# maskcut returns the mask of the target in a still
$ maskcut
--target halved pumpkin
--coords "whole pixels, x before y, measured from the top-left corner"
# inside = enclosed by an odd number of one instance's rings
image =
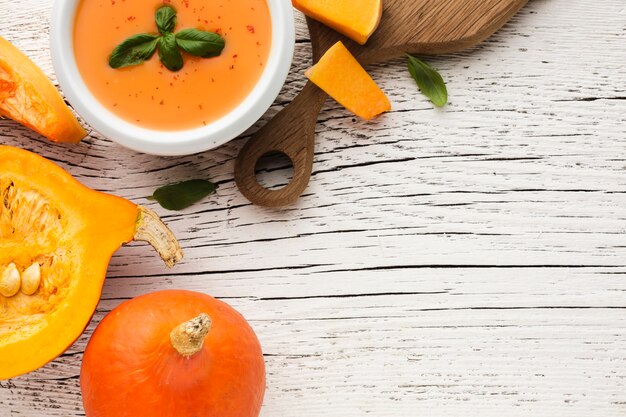
[[[8,146],[0,146],[0,379],[7,379],[36,369],[64,352],[83,332],[97,306],[111,255],[123,244],[133,240],[143,240],[152,244],[169,267],[183,257],[176,239],[154,212],[121,198],[97,192],[82,185],[57,165],[33,153]],[[21,278],[21,289],[14,293],[6,283],[15,284],[15,277]],[[39,275],[34,287],[31,277]]]
[[[292,0],[292,5],[306,15],[330,27],[348,37],[358,43],[364,45],[377,28],[381,19],[383,8],[382,0]]]
[[[0,116],[10,118],[56,142],[77,143],[87,134],[66,104],[57,89],[41,70],[25,55],[5,39],[0,36]]]
[[[355,114],[367,120],[391,109],[391,105],[387,97],[356,59],[349,51],[342,42],[336,42],[322,57],[315,65],[307,70],[304,75],[339,103]]]

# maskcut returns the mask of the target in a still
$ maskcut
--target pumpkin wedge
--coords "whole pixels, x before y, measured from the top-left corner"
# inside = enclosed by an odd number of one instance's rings
[[[358,116],[368,120],[386,111],[391,110],[391,104],[386,96],[355,58],[341,42],[336,42],[322,57],[315,65],[307,70],[305,74],[309,79],[339,103]]]
[[[292,0],[292,5],[306,15],[317,20],[358,43],[364,45],[377,28],[381,19],[383,8],[382,0]]]
[[[80,335],[88,323],[98,303],[110,258],[122,244],[135,240],[143,240],[153,245],[168,266],[172,266],[183,257],[178,243],[171,232],[151,210],[138,206],[127,200],[95,191],[82,185],[59,166],[33,153],[8,146],[0,146],[0,379],[7,379],[36,369],[63,353]]]
[[[25,55],[5,39],[0,36],[0,116],[10,118],[35,131],[55,142],[77,143],[87,134],[64,101],[57,89],[41,70]]]

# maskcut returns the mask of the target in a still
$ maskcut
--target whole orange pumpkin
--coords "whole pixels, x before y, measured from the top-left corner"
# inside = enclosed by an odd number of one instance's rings
[[[230,306],[205,294],[181,290],[166,290],[152,293],[124,302],[108,314],[97,327],[85,351],[80,378],[84,409],[87,417],[258,417],[265,389],[265,367],[259,342],[254,332],[242,316]]]

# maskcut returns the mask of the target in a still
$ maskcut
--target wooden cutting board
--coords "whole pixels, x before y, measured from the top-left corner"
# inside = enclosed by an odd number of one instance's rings
[[[318,22],[307,18],[313,50],[313,61],[317,62],[330,47],[339,40],[343,41],[360,62],[364,65],[399,57],[406,53],[431,55],[455,52],[478,44],[499,29],[522,7],[526,4],[528,0],[384,0],[384,9],[380,26],[365,46],[359,45]],[[240,151],[235,164],[235,180],[242,194],[254,204],[270,207],[278,207],[294,203],[305,189],[309,181],[313,165],[316,121],[327,95],[309,81],[296,98],[255,134]],[[288,156],[293,164],[293,179],[286,187],[276,190],[269,190],[260,185],[256,178],[256,166],[259,159],[265,155],[274,152],[281,152]]]

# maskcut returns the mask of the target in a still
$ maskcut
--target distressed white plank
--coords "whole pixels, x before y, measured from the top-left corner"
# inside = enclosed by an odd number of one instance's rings
[[[622,0],[605,0],[600,6],[581,0],[534,0],[499,33],[472,51],[429,59],[447,79],[452,102],[445,109],[436,111],[420,96],[401,61],[371,67],[372,74],[392,99],[395,111],[373,122],[357,121],[330,100],[320,116],[315,167],[310,187],[297,205],[276,211],[251,206],[233,186],[233,159],[246,137],[213,151],[190,157],[158,158],[129,152],[94,133],[78,147],[52,145],[8,121],[0,121],[0,141],[30,149],[58,161],[87,185],[146,204],[163,214],[185,247],[186,259],[174,271],[164,271],[145,244],[123,248],[114,256],[96,318],[81,339],[60,359],[30,375],[0,383],[0,416],[82,416],[78,383],[81,354],[92,330],[105,313],[125,299],[156,289],[181,287],[206,292],[227,300],[247,316],[262,340],[268,368],[268,390],[262,416],[446,416],[557,415],[610,417],[626,414],[626,314],[626,150],[626,7]],[[47,46],[50,1],[1,0],[0,33],[24,50],[54,79]],[[181,213],[165,212],[143,198],[166,181],[208,175],[221,185],[216,196]],[[292,73],[277,102],[258,126],[294,96],[303,84],[302,72],[310,63],[310,46],[304,22],[298,15],[298,41]],[[269,180],[281,184],[285,169],[281,165],[270,167]]]
[[[422,409],[430,415],[446,415],[468,408],[464,414],[499,416],[504,408],[513,415],[573,413],[583,415],[618,415],[623,409],[623,392],[620,383],[626,376],[623,359],[626,353],[623,308],[626,268],[570,270],[566,268],[453,270],[416,269],[396,275],[398,288],[381,286],[382,271],[363,273],[363,295],[341,297],[318,295],[302,298],[265,296],[272,279],[249,277],[248,287],[261,288],[258,294],[243,296],[221,295],[251,319],[264,345],[268,367],[268,394],[264,415],[292,415],[315,416],[325,412],[335,415],[412,415],[411,410]],[[87,334],[60,360],[25,378],[18,378],[5,385],[26,415],[35,411],[45,411],[47,415],[80,415],[77,380],[80,355],[86,342]],[[107,298],[109,292],[118,293],[120,286],[130,294],[143,292],[127,280],[109,280],[96,321],[120,300]],[[349,273],[327,276],[324,282],[349,281]],[[193,278],[186,286],[193,289],[206,289],[207,282]],[[54,393],[41,402],[32,400],[33,390]],[[212,284],[220,288],[233,286],[232,280],[224,286],[219,280]],[[48,400],[63,408],[50,410]]]

